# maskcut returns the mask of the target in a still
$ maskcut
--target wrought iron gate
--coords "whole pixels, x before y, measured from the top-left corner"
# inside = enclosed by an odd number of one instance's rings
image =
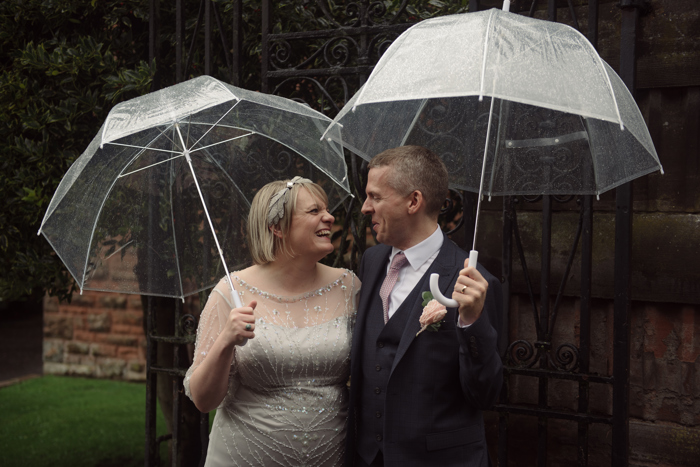
[[[500,261],[506,314],[512,307],[512,298],[529,302],[534,333],[531,340],[518,336],[510,343],[505,339],[513,332],[506,316],[500,331],[505,377],[500,403],[495,408],[497,448],[492,452],[498,465],[508,465],[513,430],[511,425],[522,417],[536,419],[536,461],[539,466],[547,465],[550,420],[565,420],[577,424],[576,461],[581,467],[589,464],[590,428],[602,424],[612,432],[609,455],[611,465],[628,465],[629,439],[630,273],[632,197],[631,184],[615,189],[615,286],[612,355],[612,371],[605,373],[591,371],[591,334],[594,210],[593,197],[566,198],[550,196],[537,198],[505,197],[501,211],[502,253],[500,258],[491,258],[495,265]],[[261,91],[303,100],[332,117],[364,82],[381,54],[398,35],[413,24],[409,0],[395,1],[389,11],[382,2],[366,0],[346,1],[344,9],[333,9],[327,0],[303,1],[304,5],[312,3],[330,27],[322,30],[281,33],[272,31],[274,1],[261,0],[262,36]],[[160,341],[182,345],[193,342],[192,332],[179,331],[172,337],[156,336],[149,307],[146,465],[155,465],[157,445],[155,434],[155,373],[161,372],[173,375],[173,391],[176,398],[182,397],[182,368],[164,368],[156,368],[154,348]],[[634,90],[635,41],[639,16],[648,0],[621,0],[621,40],[620,75],[629,88]],[[562,310],[568,278],[577,257],[580,264],[580,298],[577,342],[558,342],[554,327]],[[552,251],[553,219],[561,209],[576,213],[577,219],[557,292],[549,289],[552,279]],[[528,268],[522,241],[521,226],[523,215],[533,212],[535,206],[539,214],[541,235],[538,291]],[[222,16],[212,0],[201,0],[198,21],[205,29],[205,74],[211,74],[210,57],[214,31],[218,31],[224,50],[229,50]],[[462,210],[458,225],[451,231],[453,239],[464,248],[471,244],[476,196],[470,193],[455,193],[453,205]],[[573,1],[533,0],[512,2],[511,12],[532,15],[546,5],[547,20],[557,21],[557,13],[564,7],[573,26],[580,30]],[[240,85],[241,62],[242,0],[231,2],[232,55],[226,59],[232,84]],[[365,228],[358,204],[350,204],[344,219],[344,232],[351,232],[355,238],[349,266],[355,268],[363,250]],[[565,380],[574,385],[575,407],[551,407],[551,385]],[[601,385],[609,389],[612,401],[610,413],[593,413],[591,406],[591,385]],[[536,403],[514,402],[513,387],[523,380],[533,380],[536,387]],[[597,45],[599,0],[588,0],[587,38]],[[363,198],[364,164],[355,156],[347,155],[356,193]],[[187,75],[189,59],[183,58],[183,36],[179,33],[176,69],[176,82]],[[502,5],[500,1],[470,0],[468,10],[473,11]],[[522,277],[527,291],[518,297],[513,290],[514,276]],[[158,16],[153,9],[151,37],[153,44],[158,34]],[[182,0],[177,0],[177,30],[182,31]],[[206,441],[208,416],[202,414],[201,438]],[[178,431],[166,437],[177,444]],[[191,318],[186,317],[189,331],[193,330]],[[453,217],[455,213],[446,211],[444,215]],[[151,45],[153,57],[157,46]]]

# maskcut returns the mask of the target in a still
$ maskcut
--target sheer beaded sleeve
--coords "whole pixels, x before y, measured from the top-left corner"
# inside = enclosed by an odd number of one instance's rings
[[[226,280],[222,279],[212,291],[202,312],[200,318],[197,333],[193,362],[187,372],[183,382],[185,392],[188,397],[192,398],[190,388],[190,379],[193,373],[197,368],[207,357],[209,350],[216,340],[227,320],[230,312],[233,307],[232,302],[230,288]],[[227,394],[222,404],[235,392],[236,382],[236,359],[234,353],[234,359],[231,364],[231,370],[229,374],[229,381]]]

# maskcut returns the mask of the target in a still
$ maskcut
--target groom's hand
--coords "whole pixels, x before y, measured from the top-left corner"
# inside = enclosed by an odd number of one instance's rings
[[[464,263],[464,269],[461,270],[453,291],[452,298],[459,303],[460,325],[471,325],[479,318],[483,310],[486,295],[488,287],[488,283],[475,267],[468,267],[468,258]]]

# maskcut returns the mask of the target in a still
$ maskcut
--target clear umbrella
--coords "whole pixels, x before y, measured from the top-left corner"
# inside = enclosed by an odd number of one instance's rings
[[[440,155],[448,168],[451,187],[479,193],[479,205],[483,195],[599,194],[640,176],[662,169],[644,120],[632,96],[618,75],[600,57],[585,36],[567,25],[530,18],[496,9],[441,17],[423,21],[404,32],[386,51],[365,84],[340,112],[328,128],[325,136],[368,160],[385,149],[407,144],[418,144],[429,148]]]
[[[227,263],[237,268],[251,262],[243,236],[248,210],[254,194],[268,182],[300,175],[320,183],[328,193],[330,207],[335,208],[349,193],[346,166],[339,146],[318,139],[331,120],[307,106],[287,99],[240,89],[207,76],[203,76],[122,103],[114,107],[91,144],[69,169],[56,191],[39,229],[65,264],[81,289],[111,291],[182,298],[213,286],[224,275],[229,276]]]

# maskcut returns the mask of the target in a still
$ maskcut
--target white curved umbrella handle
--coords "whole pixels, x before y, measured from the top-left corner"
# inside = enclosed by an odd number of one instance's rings
[[[455,308],[459,306],[458,302],[456,300],[445,297],[441,292],[438,285],[439,275],[434,273],[430,276],[430,289],[433,296],[438,302],[447,307]],[[469,257],[468,267],[476,267],[478,256],[478,251],[471,249]]]

